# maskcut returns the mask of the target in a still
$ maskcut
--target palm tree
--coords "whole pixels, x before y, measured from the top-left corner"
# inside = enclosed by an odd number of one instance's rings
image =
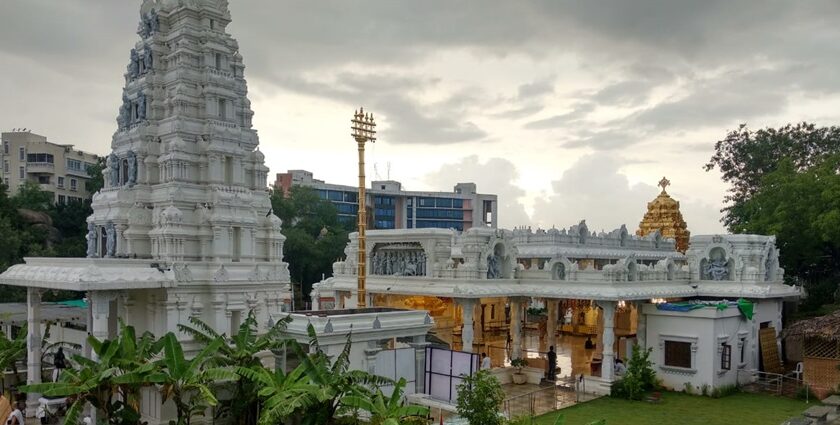
[[[209,358],[224,345],[224,340],[220,338],[213,340],[200,352],[190,360],[186,360],[181,344],[173,333],[169,332],[161,340],[163,344],[164,357],[158,361],[161,367],[162,379],[161,391],[164,402],[171,399],[176,406],[177,420],[177,425],[189,425],[193,416],[202,416],[207,408],[217,405],[218,402],[210,387],[214,381],[238,379],[238,376],[231,369],[223,367],[206,367]]]
[[[77,424],[81,413],[88,402],[98,411],[102,411],[106,423],[117,425],[138,423],[140,419],[138,405],[139,389],[143,386],[162,382],[162,376],[157,370],[156,364],[149,359],[160,350],[150,333],[144,333],[139,340],[135,336],[134,328],[120,322],[121,330],[119,339],[100,341],[91,335],[87,340],[98,360],[93,360],[80,355],[74,355],[70,358],[78,365],[78,371],[69,368],[63,372],[58,382],[53,382],[29,385],[21,387],[21,391],[41,393],[46,396],[67,397],[73,400],[65,416],[65,424]]]
[[[279,368],[272,372],[261,365],[249,368],[241,367],[236,370],[239,375],[259,386],[259,396],[262,400],[262,408],[259,420],[259,425],[272,425],[278,423],[295,413],[307,410],[317,402],[315,395],[318,387],[310,383],[304,366],[300,365],[289,373],[284,375],[283,370]]]
[[[367,411],[371,416],[370,421],[371,425],[398,425],[406,423],[406,421],[414,419],[421,421],[428,415],[429,409],[426,407],[407,405],[403,404],[404,388],[406,384],[405,378],[401,378],[395,385],[392,393],[390,397],[386,397],[381,390],[377,387],[375,394],[370,398],[353,395],[346,396],[342,399],[342,403],[346,406]]]
[[[341,353],[333,360],[321,349],[313,326],[310,323],[307,329],[310,340],[308,353],[294,340],[288,342],[301,360],[301,365],[310,379],[310,383],[318,387],[314,395],[316,400],[315,404],[307,410],[301,419],[304,425],[333,425],[338,414],[353,407],[344,405],[341,401],[345,396],[352,395],[367,397],[371,396],[370,388],[392,384],[391,380],[362,371],[349,369],[349,359],[351,344],[351,334],[347,335],[347,341]]]
[[[238,370],[242,368],[256,368],[261,365],[259,354],[278,349],[283,346],[284,341],[281,334],[291,319],[287,318],[276,323],[264,334],[258,335],[258,323],[253,309],[240,325],[238,332],[229,339],[223,334],[219,334],[210,326],[198,318],[193,317],[189,319],[192,326],[178,324],[179,330],[189,335],[199,343],[208,344],[217,339],[228,341],[207,361],[216,366],[227,366]],[[217,416],[226,411],[241,424],[253,424],[257,423],[258,390],[253,381],[237,379],[232,392],[232,396],[222,409],[218,409]]]

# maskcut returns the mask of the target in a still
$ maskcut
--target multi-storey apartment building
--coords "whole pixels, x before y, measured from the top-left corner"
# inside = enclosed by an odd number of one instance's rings
[[[14,193],[26,181],[31,181],[40,185],[41,189],[52,194],[55,203],[61,204],[90,198],[92,194],[87,192],[85,183],[90,179],[87,168],[97,162],[97,155],[73,149],[73,146],[48,142],[46,137],[27,131],[14,130],[2,133],[2,150],[0,150],[0,163],[2,163],[2,179],[8,186],[10,192]]]
[[[404,191],[400,182],[391,180],[378,181],[374,180],[366,192],[368,227],[373,229],[450,228],[462,231],[474,227],[497,227],[497,195],[489,194],[478,194],[474,183],[458,183],[451,192]],[[305,170],[290,170],[286,173],[277,173],[275,188],[288,194],[292,186],[304,186],[314,188],[321,198],[332,202],[338,209],[339,219],[352,224],[357,220],[358,204],[358,187],[327,183],[313,178],[313,174]]]

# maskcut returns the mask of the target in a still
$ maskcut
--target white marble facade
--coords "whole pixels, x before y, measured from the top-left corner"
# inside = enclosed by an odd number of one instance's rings
[[[272,213],[266,183],[267,172],[257,133],[250,123],[253,115],[248,98],[243,61],[236,41],[225,31],[231,20],[226,0],[144,0],[141,6],[137,42],[130,49],[121,104],[104,175],[105,187],[93,197],[93,213],[88,219],[88,259],[29,258],[0,275],[0,283],[29,287],[30,332],[39,332],[38,307],[42,290],[63,289],[86,291],[90,304],[89,332],[102,339],[117,332],[117,317],[123,318],[127,324],[162,335],[193,317],[201,318],[222,333],[236,329],[251,309],[256,312],[261,328],[269,325],[270,315],[284,312],[289,299],[289,266],[282,261],[284,239],[279,218]],[[151,402],[143,417],[152,424],[166,422],[166,412]],[[29,382],[38,382],[39,346],[29,350]]]
[[[391,251],[388,261],[400,263],[406,258],[424,260],[424,273],[403,273],[401,267],[376,264],[373,270],[397,270],[393,273],[374,273],[367,278],[367,290],[372,298],[378,295],[417,295],[453,298],[463,309],[463,346],[472,347],[473,310],[479,299],[507,297],[510,304],[517,306],[530,300],[594,300],[604,314],[602,356],[604,363],[601,382],[593,382],[590,387],[608,391],[608,382],[612,380],[614,353],[613,315],[619,302],[633,302],[642,313],[638,319],[637,340],[641,345],[650,347],[664,335],[696,336],[697,332],[712,335],[721,320],[692,320],[689,313],[659,314],[646,321],[644,312],[656,307],[647,305],[653,299],[749,299],[755,303],[756,317],[741,327],[748,330],[745,358],[757,359],[757,338],[753,335],[759,323],[769,322],[780,332],[783,300],[799,298],[799,289],[784,284],[774,237],[754,235],[716,235],[691,237],[691,247],[685,255],[675,251],[673,240],[661,238],[657,233],[643,237],[628,234],[624,226],[611,232],[592,233],[583,222],[563,230],[509,230],[474,228],[462,233],[439,229],[374,230],[367,233],[368,260],[375,262],[380,251]],[[353,234],[346,250],[347,259],[334,264],[334,276],[314,285],[312,301],[335,300],[336,308],[353,307],[355,298],[357,245]],[[713,368],[707,367],[680,376],[679,380],[695,384],[724,385],[732,382],[730,375],[712,376]],[[710,365],[719,359],[716,340],[709,339],[704,345],[715,343],[700,364]],[[686,317],[689,324],[672,330],[675,320],[659,320],[666,316]],[[519,327],[510,325],[514,351],[521,336]],[[402,257],[392,252],[400,249],[413,254]],[[741,367],[757,367],[757,361],[750,360]],[[728,316],[723,322],[742,320]],[[519,309],[511,307],[512,314]]]

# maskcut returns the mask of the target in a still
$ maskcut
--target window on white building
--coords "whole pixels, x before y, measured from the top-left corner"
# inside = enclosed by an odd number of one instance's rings
[[[65,195],[58,195],[58,204],[62,205],[66,204],[66,199]]]
[[[691,342],[674,341],[666,340],[664,343],[664,365],[667,366],[685,368],[692,368],[692,357]]]
[[[215,67],[217,70],[221,70],[222,68],[222,57],[221,53],[215,53]]]
[[[77,189],[77,180],[72,178],[70,180],[70,190],[72,191],[76,191]]]
[[[9,143],[10,142],[7,141],[3,142],[4,148],[4,154],[8,155],[9,153]]]
[[[19,160],[21,161],[25,161],[26,158],[25,153],[25,149],[24,147],[20,147],[19,150]]]
[[[20,166],[19,169],[19,178],[21,179],[25,179],[25,168],[24,166]]]
[[[731,344],[723,343],[721,347],[721,370],[731,370]]]
[[[60,188],[64,188],[65,182],[65,177],[63,177],[59,176],[57,179],[57,187]]]
[[[4,160],[4,172],[6,173],[10,172],[10,165],[8,160]]]

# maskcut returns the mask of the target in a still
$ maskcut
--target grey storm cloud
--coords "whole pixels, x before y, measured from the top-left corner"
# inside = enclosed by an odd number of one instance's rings
[[[511,2],[501,0],[450,2],[442,0],[411,2],[325,0],[314,2],[251,0],[230,2],[233,21],[229,31],[238,39],[248,68],[245,75],[267,92],[272,87],[358,104],[357,92],[378,93],[375,104],[391,121],[395,143],[447,144],[480,140],[487,136],[477,116],[530,120],[525,126],[531,129],[609,130],[579,119],[580,111],[557,113],[535,98],[557,98],[552,80],[526,77],[514,95],[488,109],[478,87],[470,97],[459,93],[431,106],[408,92],[421,89],[410,68],[424,61],[432,61],[441,50],[459,50],[497,59],[519,54],[541,61],[564,55],[575,55],[584,69],[615,71],[625,79],[609,79],[590,93],[572,100],[582,105],[631,106],[649,100],[652,90],[674,82],[675,76],[694,78],[705,71],[723,68],[752,69],[759,62],[773,61],[776,67],[795,72],[783,86],[799,92],[830,93],[839,87],[835,69],[840,69],[840,3],[833,0],[794,2],[783,0],[726,1],[652,0],[554,1]],[[139,1],[69,0],[11,0],[0,3],[0,59],[18,58],[29,70],[5,72],[19,88],[38,86],[30,71],[40,68],[71,74],[78,85],[109,85],[92,91],[111,93],[112,99],[88,97],[76,100],[80,109],[94,113],[102,102],[112,101],[115,115],[128,49],[135,43]],[[659,102],[625,117],[628,129],[640,125],[653,131],[718,123],[722,114],[732,112],[741,117],[756,117],[770,112],[769,103],[784,106],[789,93],[774,89],[778,80],[766,79],[764,85],[751,84],[753,96],[717,92],[726,86],[713,81],[694,85],[684,96]],[[353,81],[346,67],[387,72],[389,78],[378,81]],[[326,90],[312,83],[311,74],[346,83],[345,89]],[[446,77],[432,74],[421,83],[430,86]],[[623,147],[617,143],[594,143],[596,150]],[[0,114],[21,116],[9,105],[1,105]],[[639,139],[625,136],[626,145]],[[73,133],[84,134],[81,124]]]

